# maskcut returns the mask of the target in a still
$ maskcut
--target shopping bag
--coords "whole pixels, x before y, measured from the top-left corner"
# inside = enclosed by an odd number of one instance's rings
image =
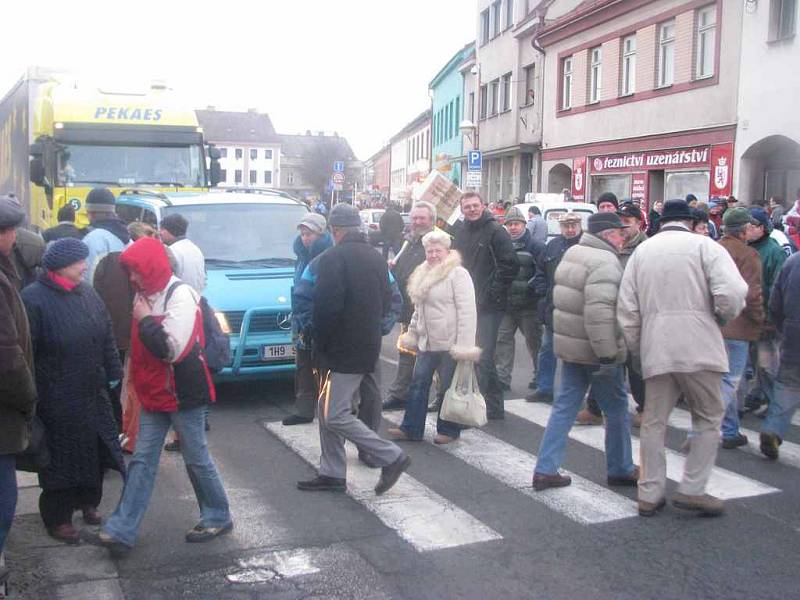
[[[481,427],[487,423],[486,406],[485,401],[479,389],[473,363],[468,361],[459,361],[457,365],[450,387],[445,394],[440,413],[441,419],[470,427]]]

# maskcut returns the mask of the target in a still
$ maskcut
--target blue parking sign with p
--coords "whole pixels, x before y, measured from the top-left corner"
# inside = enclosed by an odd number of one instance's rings
[[[335,161],[333,165],[333,172],[336,173],[343,173],[344,171],[344,162],[342,161]]]
[[[482,155],[481,151],[477,150],[468,151],[467,156],[468,170],[480,171],[482,168]]]

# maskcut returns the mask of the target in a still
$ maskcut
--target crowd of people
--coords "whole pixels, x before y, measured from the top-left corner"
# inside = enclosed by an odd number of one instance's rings
[[[749,443],[738,427],[741,409],[767,407],[759,442],[762,453],[774,460],[800,398],[800,257],[790,255],[800,221],[796,206],[784,215],[775,201],[768,207],[713,202],[707,213],[695,197],[656,203],[647,218],[638,203],[603,194],[586,222],[574,211],[559,218],[560,234],[548,240],[546,222],[535,206],[525,215],[512,205],[499,220],[477,192],[468,192],[459,200],[463,218],[452,227],[438,228],[436,208],[423,200],[412,205],[409,232],[393,240],[387,261],[368,243],[357,208],[344,203],[304,216],[297,226],[292,330],[296,353],[294,412],[282,421],[288,428],[318,419],[321,450],[318,476],[296,483],[304,491],[345,491],[347,486],[345,440],[356,444],[361,463],[380,470],[374,493],[387,493],[412,461],[398,443],[423,441],[431,388],[438,382],[432,409],[438,411],[459,363],[473,364],[490,421],[504,419],[504,395],[511,389],[516,332],[521,332],[532,364],[529,401],[553,404],[531,480],[535,491],[571,485],[570,477],[560,472],[571,426],[606,423],[607,484],[639,488],[639,514],[653,517],[665,503],[665,429],[674,405],[684,401],[693,416],[686,465],[673,505],[709,516],[723,513],[723,502],[704,493],[719,447],[734,448]],[[26,217],[15,197],[0,197],[0,548],[9,530],[16,503],[15,456],[28,448],[35,422],[45,430],[50,463],[39,472],[41,517],[50,537],[74,545],[81,537],[122,556],[133,548],[151,496],[162,448],[181,450],[202,518],[186,535],[187,542],[204,542],[231,531],[233,524],[225,488],[207,447],[208,407],[216,395],[207,359],[202,296],[206,278],[202,251],[187,238],[189,222],[177,213],[163,218],[159,231],[139,222],[126,227],[116,216],[113,193],[97,187],[86,198],[90,229],[77,229],[71,207],[59,210],[59,224],[40,237],[20,227]],[[380,385],[381,340],[400,323],[397,370],[384,401]],[[114,513],[103,522],[99,513],[104,473],[109,468],[122,472],[126,483]],[[457,444],[464,427],[439,417],[434,443]],[[392,408],[405,410],[401,423],[380,437],[381,412]],[[641,469],[633,464],[630,427],[641,427]],[[72,523],[77,510],[86,524],[103,527],[79,532]],[[748,406],[740,405],[744,381],[754,388]],[[787,226],[786,242],[774,234],[776,223]],[[633,418],[628,409],[629,392],[638,406]],[[170,427],[177,437],[164,445]],[[133,454],[126,467],[122,452]]]

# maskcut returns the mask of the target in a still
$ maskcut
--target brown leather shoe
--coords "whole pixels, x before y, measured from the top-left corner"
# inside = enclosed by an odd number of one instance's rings
[[[434,443],[438,445],[445,445],[453,442],[457,440],[458,438],[439,433],[434,436]]]
[[[625,476],[607,476],[607,482],[609,486],[629,487],[633,487],[637,486],[640,472],[639,467],[634,467],[633,472]]]
[[[677,492],[672,495],[672,504],[677,508],[692,511],[696,511],[702,516],[712,517],[724,514],[724,501],[709,495],[688,495]]]
[[[666,503],[665,499],[661,498],[658,502],[654,503],[641,500],[638,501],[638,511],[640,516],[645,517],[653,517],[661,510],[665,507]]]
[[[588,410],[584,409],[578,413],[575,421],[575,425],[590,426],[594,426],[603,425],[603,417],[595,415]]]
[[[57,540],[69,544],[79,544],[79,535],[70,522],[53,527],[47,529],[48,535]]]
[[[534,473],[533,478],[532,485],[535,491],[542,491],[551,488],[565,487],[571,485],[571,477],[556,473],[558,474],[551,475],[538,473]]]
[[[81,508],[84,522],[89,525],[99,525],[102,523],[100,515],[96,508],[88,505]]]
[[[396,427],[387,429],[387,434],[390,439],[394,441],[421,441],[412,438],[404,431],[398,427]]]

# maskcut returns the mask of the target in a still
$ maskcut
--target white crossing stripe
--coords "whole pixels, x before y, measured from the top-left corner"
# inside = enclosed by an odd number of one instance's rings
[[[596,524],[637,516],[637,506],[634,501],[572,473],[564,472],[572,477],[572,484],[568,487],[537,492],[532,489],[532,478],[536,457],[477,429],[462,431],[459,441],[438,447],[492,477],[571,519],[582,524]],[[429,413],[426,423],[426,434],[429,439],[435,433],[436,416]],[[402,413],[384,413],[384,418],[396,424],[402,422]]]
[[[720,467],[714,467],[706,488],[707,493],[723,500],[756,496],[780,491],[781,490]],[[529,403],[524,400],[512,400],[505,403],[506,411],[541,426],[546,427],[552,407],[542,403]],[[573,427],[569,434],[570,438],[596,449],[604,451],[605,445],[605,429],[600,427]],[[686,457],[668,448],[665,448],[667,478],[676,481],[682,480]],[[638,464],[640,455],[639,440],[632,437],[632,451],[634,463]]]
[[[780,447],[778,462],[783,463],[796,468],[800,468],[800,444],[784,441]],[[677,408],[672,411],[668,424],[672,427],[689,432],[692,428],[691,413],[686,410]],[[737,448],[747,453],[762,457],[764,456],[760,451],[759,432],[745,428],[740,427],[740,433],[744,434],[748,439],[748,445]]]
[[[792,425],[800,427],[800,412],[796,411],[794,415],[792,416],[791,423]]]
[[[385,525],[395,530],[418,551],[422,552],[502,539],[501,535],[421,483],[405,473],[388,493],[382,496],[375,496],[374,488],[379,476],[379,471],[360,464],[357,459],[357,452],[353,444],[347,444],[348,464],[348,494],[376,515]],[[287,427],[278,422],[264,423],[265,428],[314,467],[318,467],[320,454],[320,443],[317,423]]]

